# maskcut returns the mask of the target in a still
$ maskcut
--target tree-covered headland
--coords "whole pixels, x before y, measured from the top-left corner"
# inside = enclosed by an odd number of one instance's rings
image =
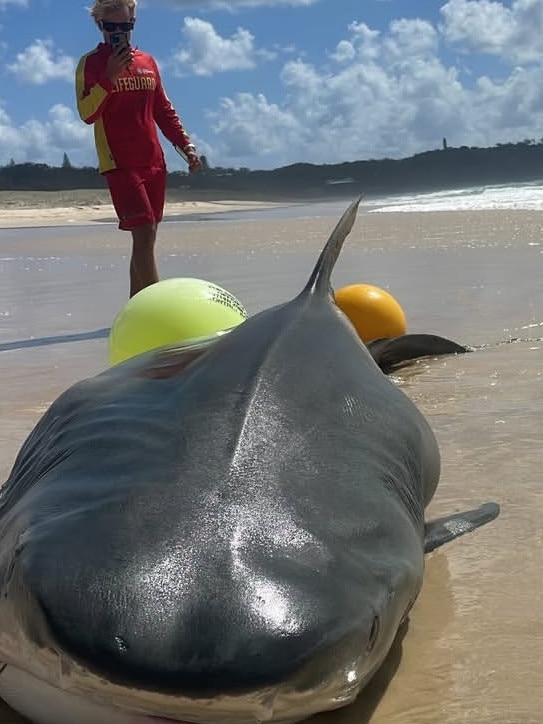
[[[493,147],[449,147],[443,138],[443,148],[420,153],[401,159],[374,159],[332,164],[297,163],[272,170],[214,167],[205,159],[204,168],[199,174],[190,175],[181,171],[169,172],[168,188],[191,198],[215,196],[227,197],[301,197],[342,196],[363,193],[367,195],[423,191],[535,181],[543,180],[543,141],[527,140],[521,142],[500,144]],[[0,168],[0,191],[54,191],[76,189],[105,189],[104,180],[93,167],[75,167],[65,153],[59,167],[38,163],[17,163],[13,161]]]

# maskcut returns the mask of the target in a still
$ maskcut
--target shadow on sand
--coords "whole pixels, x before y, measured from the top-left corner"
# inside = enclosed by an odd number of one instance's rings
[[[107,338],[110,331],[109,327],[100,329],[84,332],[33,338],[18,340],[10,342],[0,343],[0,352],[45,346],[59,344],[82,341]]]

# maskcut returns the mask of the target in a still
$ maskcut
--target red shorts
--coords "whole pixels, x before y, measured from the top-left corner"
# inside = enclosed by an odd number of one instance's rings
[[[128,230],[150,224],[157,224],[162,220],[165,201],[167,172],[164,166],[147,168],[121,169],[110,171],[105,174],[114,208],[119,219],[119,229]]]

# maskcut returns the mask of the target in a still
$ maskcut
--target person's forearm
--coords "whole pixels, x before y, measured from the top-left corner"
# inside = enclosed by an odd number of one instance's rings
[[[189,135],[173,108],[172,107],[171,112],[164,112],[155,117],[158,126],[165,137],[174,145],[182,149],[191,144],[191,140]]]
[[[154,114],[155,121],[166,139],[175,146],[183,150],[187,145],[191,144],[190,136],[165,92],[163,87],[159,79],[155,93]]]

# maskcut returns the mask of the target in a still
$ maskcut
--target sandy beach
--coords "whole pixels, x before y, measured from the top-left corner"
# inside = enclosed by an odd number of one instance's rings
[[[311,719],[318,724],[541,724],[543,708],[542,667],[543,655],[543,518],[541,431],[543,427],[543,289],[541,282],[543,212],[522,210],[408,213],[374,213],[370,204],[364,205],[334,274],[336,287],[361,280],[387,288],[399,299],[407,315],[409,331],[437,333],[478,349],[471,355],[423,361],[398,374],[394,381],[418,404],[436,431],[442,454],[442,480],[427,515],[433,517],[496,500],[503,509],[497,521],[429,555],[423,589],[411,615],[409,628],[378,676],[351,708]],[[0,479],[6,479],[20,445],[48,405],[69,385],[108,366],[106,336],[75,341],[69,335],[107,329],[127,297],[129,236],[118,231],[105,200],[84,192],[50,209],[52,196],[0,201],[0,365],[3,393],[0,399]],[[346,203],[325,201],[314,206],[252,200],[167,206],[171,220],[161,225],[157,252],[161,276],[195,276],[211,280],[234,292],[251,313],[291,298],[304,285],[317,255]],[[0,705],[0,724],[25,721]]]
[[[108,223],[115,223],[115,213],[107,191],[93,190],[76,190],[57,192],[22,192],[0,191],[0,228],[42,227],[64,225],[76,226]],[[166,215],[178,217],[198,213],[210,214],[231,211],[243,211],[277,206],[279,202],[251,200],[242,201],[228,200],[204,201],[176,200],[176,194],[170,194],[166,209]]]

